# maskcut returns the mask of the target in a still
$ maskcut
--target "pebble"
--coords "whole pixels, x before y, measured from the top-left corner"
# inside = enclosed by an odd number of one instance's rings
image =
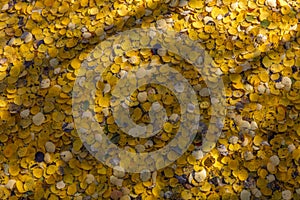
[[[55,147],[56,148],[54,143],[53,143],[49,141],[48,140],[45,144],[45,148],[47,152],[52,153],[56,152],[55,151]]]
[[[251,194],[248,190],[242,190],[242,193],[241,191],[240,196],[241,200],[250,200]]]
[[[240,128],[244,130],[249,130],[251,127],[250,123],[248,121],[244,120],[242,120],[240,124]]]
[[[212,97],[211,98],[211,104],[213,105],[219,103],[219,99]]]
[[[281,81],[281,83],[285,86],[284,89],[288,91],[291,89],[292,81],[289,77],[283,77]]]
[[[267,40],[267,36],[262,34],[258,34],[257,37],[257,42],[261,43],[265,43]]]
[[[106,117],[110,115],[110,110],[108,108],[104,108],[103,107],[102,112],[104,115]],[[128,107],[127,106],[127,108],[128,108]]]
[[[146,9],[145,12],[144,16],[146,16],[146,17],[151,15],[152,14],[152,10],[148,9]]]
[[[127,76],[128,72],[124,70],[120,70],[119,74],[120,78],[121,79],[125,78]]]
[[[285,87],[285,85],[280,82],[276,82],[278,83],[275,83],[275,88],[277,89],[281,89]]]
[[[199,93],[200,96],[205,97],[209,96],[210,94],[209,89],[207,88],[202,88]]]
[[[56,75],[60,73],[61,72],[61,68],[55,68],[54,71],[55,76]]]
[[[257,188],[253,188],[251,191],[253,195],[257,198],[260,198],[262,195],[261,191]]]
[[[130,63],[134,65],[135,64],[139,63],[139,58],[137,56],[133,56],[129,58],[128,61]]]
[[[123,194],[125,195],[129,195],[130,193],[130,189],[129,189],[126,187],[122,187],[122,189],[121,189]]]
[[[280,162],[280,160],[278,156],[276,155],[274,155],[270,157],[270,159],[271,163],[275,166],[278,166]]]
[[[161,20],[157,20],[156,24],[158,29],[165,30],[167,27],[167,23],[165,19],[159,19]]]
[[[83,38],[87,39],[91,38],[92,34],[89,32],[85,32],[82,34]]]
[[[117,190],[113,190],[111,193],[110,198],[111,196],[111,199],[115,200],[120,199],[123,195],[121,191]]]
[[[171,191],[166,191],[164,194],[164,198],[169,199],[173,196],[173,192]]]
[[[237,144],[237,143],[239,139],[237,136],[232,136],[230,137],[228,142],[232,144]]]
[[[253,153],[250,151],[245,151],[244,153],[244,157],[246,161],[252,160],[254,157]]]
[[[210,7],[206,6],[205,8],[206,12],[211,12],[213,9],[213,7]]]
[[[156,90],[154,88],[150,88],[146,90],[148,91],[147,92],[149,95],[156,94]]]
[[[198,172],[195,172],[195,173],[194,177],[197,182],[199,183],[205,180],[205,179],[207,175],[206,170],[204,169]]]
[[[288,115],[290,119],[295,120],[297,119],[299,114],[297,113],[299,112],[289,112],[289,114]]]
[[[169,120],[174,123],[178,122],[178,121],[180,118],[178,114],[174,113],[169,117]]]
[[[121,187],[123,182],[123,179],[120,179],[112,175],[111,177],[110,175],[110,182],[114,185]]]
[[[103,139],[101,134],[95,134],[95,140],[98,142],[102,142],[102,138]]]
[[[237,109],[235,110],[239,111],[245,108],[245,104],[249,103],[247,101],[249,100],[246,100],[242,99],[242,100],[236,103],[233,109]],[[239,98],[242,96],[237,97]]]
[[[65,188],[65,184],[63,180],[61,181],[60,181],[56,183],[56,187],[57,189],[61,189]]]
[[[236,115],[235,118],[235,122],[240,126],[243,121],[243,117],[240,115]]]
[[[45,153],[44,160],[47,164],[48,162],[48,164],[52,162],[51,155],[49,153]]]
[[[93,115],[91,111],[87,110],[88,111],[83,112],[81,117],[84,118],[93,119]]]
[[[215,72],[216,75],[221,76],[223,73],[220,68],[217,68],[217,70]],[[222,15],[218,15],[221,16],[222,18]]]
[[[162,48],[160,48],[157,50],[157,54],[161,56],[162,57],[167,55],[167,50]]]
[[[256,130],[258,127],[257,123],[254,121],[252,121],[250,125],[250,129],[252,130]]]
[[[294,24],[296,25],[291,26],[289,30],[292,31],[296,31],[298,26],[298,24]]]
[[[22,118],[27,118],[29,116],[30,112],[30,111],[31,110],[27,109],[20,112],[21,119]]]
[[[194,104],[189,103],[187,107],[187,112],[192,113],[194,112],[196,107],[195,106]]]
[[[195,84],[197,85],[193,85],[194,92],[195,91],[199,93],[202,88],[201,84]]]
[[[75,29],[76,25],[74,23],[70,22],[68,25],[68,28],[72,30]]]
[[[37,114],[33,116],[32,120],[33,122],[36,126],[40,126],[45,121],[45,117],[43,113],[40,112],[38,113]]]
[[[232,119],[235,119],[236,115],[237,114],[232,111],[232,110],[236,108],[233,106],[230,107],[228,107],[228,109],[227,116]]]
[[[148,141],[147,139],[147,141],[144,145],[145,148],[150,148],[154,145],[153,141],[149,139]]]
[[[284,200],[288,200],[292,199],[292,192],[289,190],[286,190],[282,191],[282,197]]]
[[[139,153],[146,151],[145,150],[145,146],[141,144],[139,144],[135,146],[136,151]]]
[[[194,185],[193,181],[194,179],[193,175],[194,174],[190,173],[188,179],[188,181],[189,183]],[[184,184],[186,181],[186,179],[183,180],[181,176],[179,176],[180,178],[179,182],[182,184]]]
[[[5,11],[9,9],[9,4],[4,4],[2,7],[1,11]]]
[[[122,200],[131,200],[131,197],[127,194],[125,195],[124,195],[119,199]]]
[[[111,85],[110,84],[106,84],[104,85],[103,94],[109,93],[107,92],[110,92],[111,88]]]
[[[218,146],[217,149],[221,155],[227,156],[228,154],[228,153],[227,149],[225,145],[222,144]]]
[[[153,109],[153,111],[157,112],[161,110],[162,107],[160,103],[156,102],[154,102],[153,104],[152,102],[151,109]]]
[[[245,87],[244,85],[246,92],[251,93],[253,92],[253,86],[249,84],[245,84]]]
[[[10,175],[9,170],[9,165],[5,163],[3,165],[3,170],[1,171],[3,171],[5,175],[9,176]]]
[[[251,65],[247,60],[245,63],[241,64],[242,68],[242,71],[246,71],[250,69],[251,69]]]
[[[151,177],[151,172],[148,170],[142,170],[140,173],[140,179],[143,181],[141,182],[145,182],[148,181]]]
[[[186,0],[180,0],[179,5],[177,6],[182,7],[183,7],[187,5],[188,3],[188,1]]]
[[[262,105],[258,103],[257,106],[257,108],[256,108],[258,111],[262,109]]]
[[[125,176],[125,172],[124,168],[123,168],[120,166],[115,166],[113,169],[113,175],[118,178],[123,178]]]
[[[49,87],[51,83],[50,79],[44,79],[42,80],[40,85],[42,89],[48,88]]]
[[[185,88],[183,83],[177,82],[176,84],[175,82],[174,89],[175,91],[179,93],[182,93],[183,92]]]
[[[272,8],[276,8],[277,4],[277,1],[275,0],[266,0],[265,3],[266,5],[272,7]]]
[[[266,90],[266,87],[263,85],[259,85],[257,89],[259,94],[264,94]]]
[[[235,2],[231,4],[231,7],[234,11],[238,6],[238,2]]]
[[[11,179],[6,183],[5,187],[8,189],[12,190],[16,182],[16,180],[12,179]]]
[[[147,99],[147,92],[145,91],[143,92],[139,92],[137,96],[138,101],[141,102],[145,102]]]
[[[157,171],[154,171],[152,174],[151,179],[152,177],[152,184],[155,185],[156,184],[157,176]]]
[[[31,42],[33,39],[33,35],[29,32],[25,32],[22,36],[24,35],[24,42],[27,43]]]
[[[95,180],[95,178],[93,174],[87,174],[86,179],[87,180],[85,180],[87,184],[90,184],[94,182]]]
[[[260,148],[257,146],[253,145],[252,147],[254,151],[258,151]]]
[[[266,178],[268,181],[270,183],[274,181],[275,181],[275,176],[272,174],[270,174],[266,176]]]
[[[69,151],[64,151],[60,153],[60,155],[63,161],[68,162],[73,158],[73,156],[71,152]]]
[[[196,158],[194,159],[198,160],[202,159],[204,155],[202,151],[203,150],[194,150],[192,153],[192,155]]]
[[[296,148],[294,144],[289,144],[288,147],[288,149],[290,153],[294,151]]]
[[[58,59],[56,58],[52,58],[49,62],[50,66],[52,67],[56,67],[59,63]]]
[[[250,132],[249,130],[249,134],[252,138],[255,137],[256,134],[255,131],[251,130]]]
[[[131,128],[128,132],[128,134],[134,137],[140,136],[138,135],[141,134],[138,128],[136,127]],[[146,132],[141,133],[143,134]]]
[[[147,72],[147,71],[144,67],[140,67],[137,71],[136,73],[136,77],[139,79],[143,78],[146,74]]]
[[[62,127],[63,131],[68,132],[69,132],[74,129],[74,123],[73,122],[71,123],[64,123]],[[96,139],[96,136],[95,137]]]
[[[246,136],[244,139],[244,140],[241,145],[244,147],[248,145],[249,144],[249,140]]]
[[[7,44],[7,45],[11,46],[15,44],[14,43],[16,39],[14,38],[15,37],[11,38]]]

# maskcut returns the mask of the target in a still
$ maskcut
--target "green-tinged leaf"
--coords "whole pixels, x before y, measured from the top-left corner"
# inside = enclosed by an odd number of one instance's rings
[[[270,24],[270,20],[269,22],[266,18],[265,20],[261,21],[261,25],[263,28],[267,28]]]

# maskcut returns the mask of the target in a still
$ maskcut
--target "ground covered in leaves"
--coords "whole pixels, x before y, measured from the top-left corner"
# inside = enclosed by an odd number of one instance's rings
[[[147,199],[300,199],[300,147],[299,143],[300,129],[300,2],[287,0],[259,0],[253,1],[203,0],[119,0],[115,1],[99,0],[66,0],[10,1],[0,0],[0,178],[0,199]],[[163,130],[158,136],[147,139],[134,139],[121,132],[115,124],[108,107],[117,106],[119,102],[110,102],[110,92],[115,83],[129,70],[151,63],[170,65],[183,74],[197,92],[201,117],[199,131],[192,145],[177,161],[167,167],[152,173],[130,174],[117,167],[112,169],[102,164],[85,149],[74,127],[72,108],[72,90],[76,77],[81,77],[83,86],[86,72],[80,69],[81,63],[98,43],[117,33],[134,28],[148,28],[148,27],[179,32],[200,43],[214,60],[215,65],[210,72],[222,76],[226,90],[227,115],[221,136],[212,151],[204,156],[200,149],[202,136],[206,131],[211,114],[209,92],[202,78],[191,65],[175,54],[159,47],[126,52],[124,56],[116,58],[105,74],[105,79],[108,84],[98,84],[97,89],[97,121],[103,125],[112,142],[129,151],[143,152],[156,150],[167,144],[177,132],[180,115],[177,99],[167,88],[151,85],[140,88],[133,93],[129,105],[132,118],[136,123],[149,123],[148,112],[152,103],[156,101],[165,107],[170,120],[163,125]],[[82,103],[83,110],[89,107],[89,103]],[[121,47],[125,51],[129,44],[124,43]],[[139,71],[142,77],[146,71]],[[151,41],[141,40],[141,44]]]

